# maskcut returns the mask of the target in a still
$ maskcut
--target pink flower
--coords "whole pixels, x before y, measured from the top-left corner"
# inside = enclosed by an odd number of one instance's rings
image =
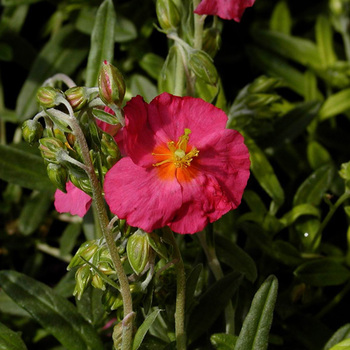
[[[87,194],[78,188],[74,186],[71,182],[66,182],[66,188],[67,194],[59,190],[56,190],[55,195],[55,199],[54,203],[56,210],[60,213],[64,213],[68,212],[73,215],[77,215],[83,217],[91,206],[92,198]]]
[[[246,8],[253,6],[255,0],[202,0],[195,10],[194,12],[201,15],[215,15],[220,17],[220,18],[229,20],[232,19],[239,22]]]
[[[124,145],[127,156],[123,158],[107,172],[104,184],[105,198],[112,212],[122,219],[126,219],[129,225],[141,228],[149,232],[168,225],[174,231],[182,234],[199,232],[210,222],[214,222],[224,214],[238,206],[249,177],[249,154],[239,131],[225,129],[228,118],[223,111],[198,98],[174,96],[164,92],[148,104],[138,95],[126,104],[125,111]]]

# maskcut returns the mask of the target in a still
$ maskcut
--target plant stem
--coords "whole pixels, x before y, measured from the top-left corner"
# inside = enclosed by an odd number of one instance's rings
[[[208,264],[214,276],[217,281],[223,278],[224,276],[221,266],[216,254],[215,247],[213,244],[208,244],[207,237],[206,233],[203,231],[196,234],[200,242],[208,260]],[[235,311],[232,304],[231,299],[225,309],[226,329],[226,333],[234,335],[235,333]]]
[[[176,303],[175,320],[175,324],[176,346],[177,350],[186,350],[186,345],[185,320],[185,300],[186,280],[184,264],[182,258],[181,253],[178,246],[173,233],[167,226],[163,230],[165,231],[174,249],[173,256],[176,262],[175,266],[177,279],[177,290]]]
[[[328,213],[323,221],[320,226],[319,229],[313,238],[313,239],[311,243],[311,249],[313,250],[315,245],[317,241],[320,237],[321,236],[324,229],[334,214],[335,212],[342,203],[349,198],[350,198],[350,193],[346,191],[341,197],[339,197],[335,204],[331,207]]]
[[[184,67],[184,63],[179,54],[177,53],[180,51],[175,51],[177,52],[176,59],[176,75],[174,91],[174,95],[181,96],[182,96],[183,92],[184,82],[184,71],[185,73]],[[175,45],[178,45],[176,42]]]
[[[133,315],[132,300],[128,280],[123,267],[114,239],[109,223],[109,219],[106,210],[101,188],[100,183],[95,173],[94,167],[91,159],[88,146],[84,135],[68,101],[64,102],[62,101],[68,109],[70,115],[69,122],[81,150],[81,152],[84,163],[87,167],[86,171],[91,184],[93,198],[96,208],[96,212],[99,218],[101,230],[106,242],[120,285],[120,291],[123,300],[124,318],[128,317],[128,324],[123,332],[122,350],[128,350],[132,348],[132,328],[130,325],[130,319]]]
[[[202,49],[203,35],[203,29],[204,23],[206,16],[204,15],[199,15],[194,13],[194,46],[193,44],[194,49],[200,50]],[[193,9],[195,9],[198,5],[200,1],[201,0],[194,0],[193,3]]]

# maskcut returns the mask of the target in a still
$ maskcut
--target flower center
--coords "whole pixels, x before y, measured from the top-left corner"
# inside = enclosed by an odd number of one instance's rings
[[[191,133],[191,129],[185,128],[184,133],[177,142],[171,141],[167,143],[167,147],[170,153],[162,153],[164,154],[156,153],[151,154],[157,157],[165,157],[167,158],[152,165],[154,166],[158,166],[162,165],[166,163],[173,163],[176,168],[187,168],[190,164],[193,158],[198,156],[199,152],[196,147],[192,147],[188,152],[187,147],[188,149],[189,134]]]

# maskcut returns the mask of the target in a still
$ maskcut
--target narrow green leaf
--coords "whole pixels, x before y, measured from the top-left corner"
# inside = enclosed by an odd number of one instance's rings
[[[155,97],[158,95],[157,87],[153,84],[150,80],[143,76],[138,74],[133,74],[130,80],[129,85],[130,91],[133,96],[140,95],[144,97],[145,101],[149,102],[150,101]]]
[[[240,274],[235,272],[227,275],[223,278],[216,282],[210,287],[206,291],[201,297],[190,315],[188,326],[188,335],[190,342],[194,341],[210,328],[213,325],[217,318],[227,305],[229,301],[236,292],[241,282],[242,278]]]
[[[190,310],[193,305],[192,306],[194,299],[195,292],[199,278],[203,268],[203,264],[198,264],[191,270],[186,279],[186,290],[185,288],[186,296],[185,298],[186,302],[186,310]]]
[[[157,55],[153,53],[146,53],[142,58],[139,63],[142,68],[154,79],[158,79],[159,76],[161,72],[162,68],[164,64],[164,59],[158,55]]]
[[[29,235],[33,233],[39,226],[44,220],[47,212],[51,204],[52,200],[52,192],[38,192],[33,194],[29,201],[25,204],[21,212],[18,223],[19,228],[20,232],[24,235]]]
[[[306,70],[304,74],[304,93],[305,101],[309,101],[320,100],[321,96],[318,90],[317,85],[317,79],[315,73],[310,70]]]
[[[237,339],[237,336],[230,334],[220,333],[216,333],[218,334],[213,334],[210,338],[210,340],[212,344],[215,348],[217,350],[234,350]]]
[[[315,206],[319,205],[324,195],[331,185],[334,174],[334,168],[332,165],[326,164],[315,171],[301,184],[296,193],[293,200],[293,204],[294,206],[305,203],[309,203],[315,205]]]
[[[36,112],[38,108],[35,96],[38,89],[45,80],[57,73],[63,73],[69,75],[75,70],[86,56],[88,43],[86,36],[74,31],[73,27],[67,26],[61,29],[44,47],[35,60],[32,66],[28,76],[21,90],[17,100],[16,111],[22,121],[33,116]]]
[[[11,146],[0,145],[0,151],[1,155],[0,160],[0,178],[11,183],[17,184],[23,187],[41,191],[53,192],[54,188],[47,176],[46,170],[43,159],[41,158],[39,154],[34,154],[28,150],[29,146],[18,148]]]
[[[267,349],[268,345],[269,332],[273,317],[274,308],[277,296],[278,284],[277,278],[274,276],[269,276],[256,293],[253,299],[251,307],[245,319],[236,343],[235,350],[262,350]]]
[[[86,78],[86,86],[90,87],[97,86],[98,76],[102,62],[106,60],[110,62],[113,60],[114,50],[114,31],[116,20],[115,10],[111,0],[104,0],[98,9],[91,37],[91,46],[88,58]]]
[[[319,15],[317,18],[315,29],[316,42],[321,62],[323,69],[331,66],[335,63],[336,59],[336,55],[334,51],[333,42],[333,33],[331,24],[328,18],[323,15]]]
[[[269,49],[280,55],[285,57],[285,58],[293,60],[303,65],[313,67],[317,69],[321,67],[321,63],[318,50],[315,44],[311,41],[303,38],[287,35],[283,33],[274,31],[263,30],[259,29],[253,31],[253,37],[255,41],[264,47]]]
[[[320,120],[324,120],[345,112],[349,110],[350,108],[350,88],[348,88],[334,94],[328,97],[322,106],[319,112],[319,114]]]
[[[290,211],[285,214],[279,221],[284,226],[289,226],[293,224],[298,218],[304,215],[308,215],[315,216],[319,218],[320,217],[320,213],[319,209],[314,206],[313,205],[308,203],[304,203],[296,206]]]
[[[70,223],[65,229],[62,235],[59,240],[61,256],[65,256],[71,253],[72,250],[81,231],[81,223]]]
[[[350,339],[345,339],[347,340],[344,340],[339,343],[331,348],[330,350],[349,350],[350,348]]]
[[[119,122],[117,118],[117,117],[102,110],[97,108],[94,108],[92,111],[93,115],[98,119],[108,124],[115,125],[117,125]]]
[[[134,338],[133,345],[132,349],[135,350],[139,349],[145,336],[155,320],[161,311],[160,309],[155,309],[152,313],[148,315],[137,331]]]
[[[324,347],[324,349],[322,350],[330,350],[333,346],[337,344],[343,340],[348,339],[350,338],[350,323],[347,323],[337,330],[328,341]]]
[[[2,290],[0,290],[0,310],[1,314],[6,314],[19,317],[30,317],[30,316],[24,309],[20,307]],[[72,295],[72,294],[73,293],[69,294]]]
[[[284,200],[284,192],[276,176],[272,167],[264,153],[261,150],[254,142],[253,140],[245,135],[245,142],[249,150],[251,159],[251,170],[260,185],[268,194],[271,197],[278,207],[283,204]]]
[[[280,32],[285,34],[288,35],[291,33],[292,21],[291,15],[288,7],[287,2],[282,0],[278,2],[276,6],[274,8],[272,15],[270,19],[270,29],[274,31]]]
[[[58,339],[63,346],[70,350],[103,350],[104,348],[100,339],[95,329],[87,322],[82,317],[71,303],[57,294],[49,287],[33,279],[15,271],[8,271],[4,270],[0,272],[0,285],[11,298],[19,305],[29,312],[36,321],[40,323],[42,327]]]
[[[18,333],[13,331],[0,322],[0,350],[26,350],[27,348],[25,344]]]
[[[267,213],[267,209],[264,203],[261,199],[256,192],[250,190],[246,190],[243,195],[243,199],[254,213],[258,215],[264,215]]]
[[[307,150],[307,156],[310,166],[315,170],[324,165],[332,162],[332,159],[330,154],[326,148],[316,141],[312,141],[308,143]]]
[[[350,277],[350,270],[338,262],[331,259],[323,258],[325,259],[321,259],[307,262],[298,267],[294,272],[294,275],[307,284],[320,287],[329,286],[340,285],[348,281]]]
[[[2,0],[2,5],[5,6],[16,6],[26,4],[30,4],[42,1],[43,0]]]
[[[256,265],[253,259],[242,249],[236,244],[223,236],[217,235],[215,238],[217,251],[220,261],[221,261],[229,266],[234,270],[244,274],[249,281],[254,282],[257,277],[257,270]]]

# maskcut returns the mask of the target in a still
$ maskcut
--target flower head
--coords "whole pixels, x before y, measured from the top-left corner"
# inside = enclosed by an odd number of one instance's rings
[[[202,0],[195,10],[194,12],[201,15],[215,15],[220,17],[220,18],[229,20],[232,19],[239,22],[246,8],[253,6],[255,0]]]
[[[227,117],[223,111],[198,98],[174,96],[164,92],[148,104],[139,96],[129,101],[124,110],[126,125],[123,131],[125,152],[127,156],[123,158],[107,172],[104,184],[105,198],[112,212],[122,219],[126,219],[129,225],[138,227],[148,232],[161,227],[168,226],[176,232],[184,234],[199,232],[210,222],[214,222],[224,214],[238,206],[248,179],[250,162],[247,148],[244,144],[242,135],[238,131],[225,129]]]

